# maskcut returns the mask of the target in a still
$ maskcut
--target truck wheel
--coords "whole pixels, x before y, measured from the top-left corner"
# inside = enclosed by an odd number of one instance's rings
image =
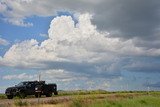
[[[41,93],[36,93],[35,96],[36,98],[40,98],[41,97]]]
[[[58,94],[57,90],[55,93],[54,91],[54,95],[58,95]]]
[[[7,95],[8,100],[9,99],[13,99],[13,95]]]
[[[46,94],[46,97],[51,97],[52,96],[52,92],[50,92]]]

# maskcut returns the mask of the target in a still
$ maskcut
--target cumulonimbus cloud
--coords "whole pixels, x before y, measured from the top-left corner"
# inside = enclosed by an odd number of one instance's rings
[[[48,39],[47,39],[40,43],[36,40],[33,39],[20,42],[15,44],[7,51],[3,57],[0,57],[0,64],[3,65],[12,67],[23,68],[46,69],[44,70],[51,69],[62,69],[68,71],[75,72],[79,72],[86,73],[86,75],[92,74],[96,75],[99,74],[105,76],[109,75],[114,77],[120,75],[120,72],[125,64],[123,61],[128,58],[139,56],[159,56],[160,52],[158,49],[154,50],[155,49],[146,49],[139,47],[135,46],[132,39],[127,40],[125,41],[118,38],[111,38],[108,32],[99,32],[96,28],[91,22],[92,15],[87,13],[85,14],[80,14],[77,18],[78,22],[76,25],[71,16],[61,16],[54,18],[51,22],[50,27],[48,31]]]

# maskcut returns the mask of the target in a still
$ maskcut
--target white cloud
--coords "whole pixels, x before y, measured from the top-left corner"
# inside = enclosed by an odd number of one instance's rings
[[[0,38],[0,45],[4,45],[5,46],[9,44],[9,42],[7,40]]]
[[[28,11],[30,7],[29,4],[31,5],[30,3],[33,1],[29,0],[2,0],[0,1],[0,5],[2,8],[0,10],[1,14],[5,17],[3,18],[1,18],[5,21],[10,23],[14,25],[20,26],[27,27],[33,26],[33,24],[29,22],[27,22],[23,21],[27,18],[25,17],[31,16],[32,12],[31,14],[31,11]]]
[[[29,27],[33,26],[33,24],[28,22],[24,22],[24,20],[20,18],[11,18],[13,19],[4,18],[3,20],[10,23],[14,25],[25,27]]]
[[[142,71],[146,72],[151,71],[159,71],[159,61],[155,61],[155,57],[160,56],[159,28],[156,31],[156,27],[159,27],[159,15],[155,13],[159,11],[159,0],[150,1],[146,2],[146,0],[141,1],[137,0],[131,2],[127,0],[120,1],[114,0],[78,0],[74,1],[58,0],[0,0],[0,12],[4,18],[3,20],[15,25],[27,27],[34,25],[30,22],[25,21],[25,19],[31,16],[43,16],[41,17],[51,16],[55,15],[56,11],[70,11],[78,13],[90,12],[94,15],[94,19],[92,21],[94,23],[101,29],[110,31],[106,32],[101,32],[97,30],[96,26],[91,23],[91,21],[92,15],[86,14],[78,14],[77,17],[78,23],[75,27],[75,24],[71,17],[67,16],[63,16],[55,18],[52,21],[47,35],[48,39],[40,43],[33,39],[31,40],[27,40],[15,44],[6,52],[4,56],[0,56],[0,65],[18,68],[33,68],[37,70],[41,69],[47,73],[58,80],[68,81],[72,81],[76,80],[72,77],[77,77],[77,75],[85,77],[84,79],[92,77],[114,78],[120,76],[120,72],[125,70],[132,71]],[[144,56],[144,61],[140,60]],[[153,65],[149,65],[152,61]],[[135,9],[134,5],[138,6]],[[44,36],[43,33],[39,35]],[[119,38],[126,38],[123,40]],[[57,71],[58,68],[61,71]],[[149,59],[146,61],[147,57]],[[143,5],[136,5],[141,4]],[[55,76],[53,75],[58,74]]]
[[[0,7],[0,13],[3,13],[6,9],[7,11],[7,6],[5,5],[1,2],[0,1],[0,5],[1,9]]]
[[[31,80],[36,79],[37,81],[38,76],[36,75],[29,75],[25,73],[20,74],[8,75],[3,76],[2,79],[7,80],[19,79],[22,80]]]
[[[40,33],[39,36],[44,37],[48,37],[48,35],[46,34]]]
[[[86,0],[68,1],[67,2],[64,0],[59,1],[55,0],[35,0],[2,0],[0,1],[0,5],[2,8],[0,10],[1,14],[4,16],[6,21],[12,24],[20,26],[31,26],[34,24],[27,22],[23,21],[28,17],[36,15],[37,16],[41,16],[45,17],[48,16],[52,16],[56,14],[56,12],[62,10],[62,11],[69,10],[80,12],[80,11],[85,10],[86,12],[86,8],[88,11],[88,7],[91,7],[104,1],[105,0],[101,0],[95,1],[91,0],[85,1]]]
[[[27,26],[32,26],[34,25],[30,22],[24,20],[32,16],[41,16],[39,17],[55,16],[57,11],[71,11],[72,13],[76,12],[77,13],[81,13],[88,12],[93,14],[95,19],[91,20],[97,25],[100,30],[106,30],[113,36],[121,38],[127,38],[125,39],[137,37],[140,41],[142,40],[146,41],[146,38],[149,42],[145,42],[145,47],[149,47],[147,46],[156,42],[155,41],[159,40],[159,22],[158,24],[160,18],[158,13],[159,11],[159,0],[154,0],[146,2],[146,0],[141,0],[143,1],[136,0],[131,2],[127,0],[118,1],[116,0],[75,0],[73,1],[59,0],[9,0],[1,0],[0,3],[0,12],[3,16],[5,21],[15,25],[29,27]],[[154,44],[155,47],[159,46],[159,42],[158,44]],[[138,5],[136,4],[141,4],[143,5]],[[135,9],[134,5],[136,5]]]
[[[48,80],[49,78],[49,80],[52,79],[55,81],[55,80],[59,81],[63,81],[64,82],[76,80],[81,79],[83,79],[83,77],[78,77],[81,75],[77,75],[79,74],[69,72],[62,69],[51,69],[53,70],[40,71],[41,73],[42,79]]]
[[[47,84],[48,83],[52,83],[54,82],[58,84],[58,89],[68,90],[88,89],[93,89],[91,90],[98,89],[104,89],[104,90],[109,88],[110,86],[110,84],[108,80],[100,78],[88,78],[80,73],[73,73],[60,69],[55,69],[53,70],[47,70],[39,71],[39,74],[41,74],[41,80],[45,80]],[[23,81],[34,80],[38,80],[38,74],[32,74],[22,73],[20,74],[16,74],[6,75],[1,78],[4,80],[18,80]],[[97,82],[99,82],[102,84],[97,84]]]
[[[54,18],[51,23],[48,32],[49,38],[40,43],[33,39],[14,44],[5,54],[4,56],[0,58],[0,65],[8,66],[12,67],[21,68],[25,68],[29,69],[29,68],[49,70],[50,68],[53,72],[56,68],[65,71],[63,76],[65,75],[69,76],[72,73],[80,73],[85,75],[84,77],[96,76],[97,77],[108,77],[114,78],[120,76],[120,72],[123,70],[125,65],[126,65],[125,60],[128,58],[132,58],[138,56],[159,56],[160,54],[159,49],[146,49],[142,47],[138,47],[134,45],[133,40],[131,39],[125,41],[118,38],[111,38],[108,32],[99,32],[96,28],[96,26],[91,23],[92,16],[88,13],[77,16],[78,23],[75,26],[74,22],[70,16],[62,16]],[[56,71],[53,73],[57,73],[61,74],[62,73]],[[67,79],[69,80],[72,77],[68,77]],[[54,76],[58,79],[59,77]],[[71,72],[67,74],[66,72]]]

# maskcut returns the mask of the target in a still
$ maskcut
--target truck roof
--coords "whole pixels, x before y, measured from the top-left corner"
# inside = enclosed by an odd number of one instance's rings
[[[24,81],[22,82],[34,83],[44,83],[45,85],[45,81]]]

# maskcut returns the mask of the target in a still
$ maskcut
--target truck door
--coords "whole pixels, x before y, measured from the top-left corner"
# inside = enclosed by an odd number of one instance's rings
[[[34,82],[30,82],[28,85],[28,86],[27,90],[29,95],[33,95],[35,92],[35,83]]]

